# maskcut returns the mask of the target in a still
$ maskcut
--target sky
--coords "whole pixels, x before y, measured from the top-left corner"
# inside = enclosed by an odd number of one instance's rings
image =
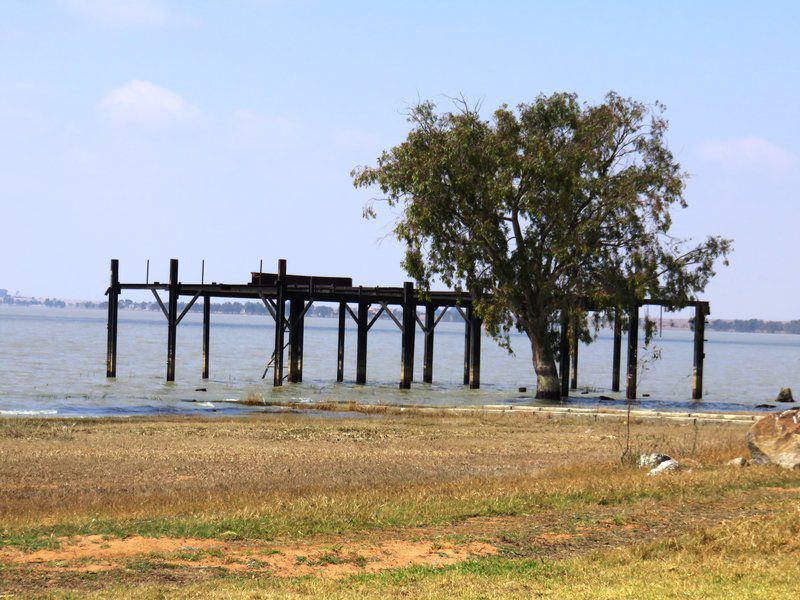
[[[350,170],[373,162],[381,151],[403,140],[409,128],[403,113],[419,100],[430,99],[446,110],[457,95],[481,102],[487,115],[500,104],[514,105],[557,91],[576,92],[585,102],[600,102],[609,90],[647,102],[662,101],[667,107],[669,146],[690,176],[686,192],[689,209],[676,211],[674,233],[697,241],[712,233],[734,239],[734,254],[702,296],[711,302],[712,318],[800,319],[800,209],[800,2],[719,1],[551,2],[232,0],[221,2],[150,0],[6,0],[0,6],[0,287],[26,295],[100,300],[108,284],[108,259],[119,258],[122,281],[144,280],[146,259],[151,260],[151,280],[167,280],[169,258],[179,258],[182,281],[199,281],[201,260],[205,259],[207,280],[243,283],[263,259],[266,270],[273,270],[278,258],[286,258],[292,273],[352,276],[357,285],[398,285],[407,278],[400,266],[402,247],[390,237],[394,215],[385,211],[377,221],[362,220],[362,208],[375,192],[353,188]]]

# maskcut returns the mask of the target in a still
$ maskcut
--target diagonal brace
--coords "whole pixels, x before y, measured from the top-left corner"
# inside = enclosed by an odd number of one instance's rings
[[[398,319],[388,307],[386,302],[381,302],[382,307],[402,332],[403,328],[402,324]]]
[[[275,303],[270,299],[266,298],[262,291],[258,293],[261,299],[274,321],[277,321],[277,307]],[[288,320],[284,317],[283,321],[284,331],[290,326]]]
[[[428,333],[434,330],[445,314],[450,307],[445,306],[436,318],[430,328],[426,328],[419,315],[415,315],[416,320],[420,327],[424,333]]]
[[[457,310],[464,320],[465,322],[469,322],[469,320],[466,314],[463,309],[459,306],[455,306],[456,310]]]
[[[157,302],[168,321],[170,317],[169,312],[160,297],[158,293],[155,289],[151,289],[152,292],[157,301]]]
[[[202,290],[197,292],[177,318],[176,325],[180,324],[181,321],[184,317],[189,311],[195,303],[201,294]]]
[[[357,325],[359,321],[357,316],[354,312],[350,307],[349,304],[345,304],[345,307],[348,312],[354,321]]]
[[[374,324],[385,310],[384,306],[381,306],[381,307],[372,319],[368,322],[367,326],[367,330],[370,330]]]
[[[287,327],[292,328],[296,326],[298,322],[300,322],[304,317],[313,304],[313,299],[305,305],[303,310],[300,315],[298,315],[294,321],[289,324],[287,320]]]

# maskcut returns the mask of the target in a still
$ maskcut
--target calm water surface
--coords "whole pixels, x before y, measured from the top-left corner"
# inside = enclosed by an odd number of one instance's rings
[[[468,390],[462,384],[464,324],[441,322],[436,329],[433,385],[422,384],[422,334],[418,331],[414,386],[405,392],[397,389],[400,361],[400,332],[393,322],[381,319],[369,333],[368,386],[355,386],[355,331],[352,321],[348,322],[344,383],[336,384],[336,319],[306,318],[304,382],[273,389],[270,376],[260,379],[271,350],[275,333],[269,317],[212,314],[211,343],[211,380],[201,380],[201,315],[189,313],[178,328],[177,382],[165,384],[166,350],[166,321],[160,313],[120,311],[117,379],[105,379],[106,315],[104,311],[0,306],[0,415],[27,415],[78,416],[177,413],[229,414],[253,409],[224,402],[256,393],[270,400],[310,402],[355,400],[364,403],[394,403],[428,405],[540,404],[530,397],[535,385],[526,337],[513,336],[513,357],[486,337],[482,349],[482,390]],[[800,393],[800,336],[707,331],[704,400],[691,402],[692,333],[684,331],[665,331],[648,349],[640,348],[640,359],[659,347],[662,357],[640,372],[640,398],[639,407],[678,410],[745,410],[773,399],[781,386],[790,386]],[[577,406],[624,406],[621,395],[610,393],[612,335],[603,331],[595,343],[580,348],[579,387],[568,403]],[[598,395],[614,396],[615,401],[599,400]],[[517,393],[520,386],[528,387],[529,394]]]

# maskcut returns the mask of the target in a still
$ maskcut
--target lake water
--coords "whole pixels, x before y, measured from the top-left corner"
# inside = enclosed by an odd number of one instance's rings
[[[88,416],[175,413],[228,414],[255,409],[225,402],[255,393],[269,400],[309,402],[354,400],[363,403],[387,403],[429,405],[542,404],[531,398],[535,386],[527,338],[513,335],[514,357],[485,337],[482,349],[481,390],[468,390],[462,384],[464,323],[442,322],[436,328],[433,385],[422,384],[422,333],[418,330],[413,389],[399,390],[400,332],[392,321],[380,319],[369,333],[367,386],[355,386],[355,327],[348,319],[344,383],[336,384],[336,319],[306,318],[304,382],[273,389],[270,374],[262,381],[262,371],[272,350],[274,331],[270,317],[212,314],[211,341],[211,380],[201,380],[201,314],[188,314],[178,328],[176,383],[165,383],[166,323],[161,313],[119,311],[118,378],[105,379],[106,319],[105,311],[0,306],[0,415]],[[800,393],[800,336],[707,331],[704,400],[691,401],[692,333],[687,331],[666,331],[652,343],[661,350],[661,358],[640,373],[639,382],[639,408],[703,411],[751,410],[756,404],[772,401],[781,387],[790,386]],[[567,403],[577,406],[625,406],[622,395],[610,393],[612,333],[602,331],[595,343],[580,348],[579,387]],[[615,401],[599,400],[598,395],[614,396]],[[640,359],[650,353],[651,349],[640,349]],[[529,389],[527,395],[517,392],[522,385]]]

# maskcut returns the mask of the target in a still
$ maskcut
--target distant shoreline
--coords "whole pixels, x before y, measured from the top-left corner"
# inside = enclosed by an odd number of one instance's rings
[[[757,319],[710,319],[705,326],[707,330],[723,332],[783,334],[800,334],[800,319],[788,321],[776,321]],[[4,295],[0,295],[0,306],[37,307],[106,310],[108,306],[107,301],[71,301],[54,298],[40,298]],[[250,315],[266,315],[267,311],[263,303],[253,302],[212,302],[210,311],[215,314]],[[146,312],[160,312],[162,308],[155,302],[135,302],[128,299],[120,299],[119,306],[120,310]],[[313,305],[308,311],[308,316],[323,318],[337,318],[338,308],[325,305]],[[663,330],[692,330],[692,319],[664,318],[663,323]],[[444,316],[443,321],[461,321],[461,316],[455,311],[450,311]],[[196,303],[189,312],[202,313],[202,306]],[[178,306],[181,311],[186,306],[186,302],[179,302]],[[659,316],[652,318],[659,323]],[[385,319],[390,317],[382,315]]]

